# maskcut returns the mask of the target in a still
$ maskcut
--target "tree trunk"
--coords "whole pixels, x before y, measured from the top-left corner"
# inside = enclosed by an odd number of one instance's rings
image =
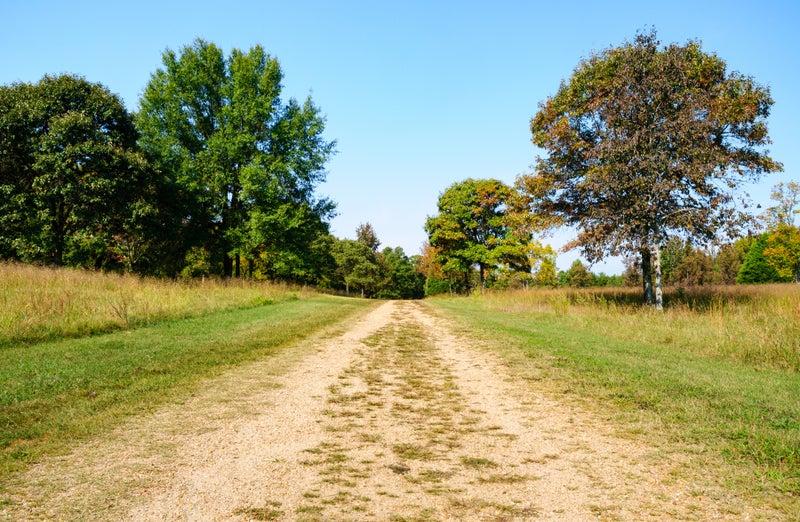
[[[233,273],[233,260],[230,255],[226,254],[224,255],[223,266],[223,274],[225,278],[231,278]]]
[[[482,291],[485,287],[485,269],[484,264],[480,263],[479,264],[479,273],[480,287]]]
[[[654,302],[656,310],[663,310],[662,274],[661,265],[661,254],[659,245],[654,245],[654,258],[653,269],[655,281],[655,298]]]
[[[238,252],[235,256],[235,277],[238,278],[240,277],[240,266],[241,262],[240,255]]]
[[[641,256],[642,281],[643,287],[643,292],[645,303],[650,305],[654,304],[654,298],[652,284],[652,275],[651,252],[650,248],[642,248],[640,252]]]
[[[65,246],[65,213],[63,203],[60,202],[56,204],[55,214],[55,218],[53,222],[53,234],[54,238],[53,263],[57,266],[62,266]]]

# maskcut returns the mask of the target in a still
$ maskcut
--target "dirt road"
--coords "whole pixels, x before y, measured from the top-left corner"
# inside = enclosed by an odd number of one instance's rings
[[[431,314],[423,303],[389,302],[376,307],[347,329],[284,357],[246,367],[208,383],[205,390],[183,404],[170,406],[115,431],[112,437],[83,445],[65,457],[45,462],[30,471],[16,491],[17,501],[6,513],[8,517],[161,520],[375,519],[380,520],[459,519],[683,519],[742,518],[742,512],[728,512],[724,499],[703,496],[697,484],[675,477],[671,461],[647,445],[614,436],[612,427],[597,416],[537,392],[494,357],[453,334],[445,321]]]

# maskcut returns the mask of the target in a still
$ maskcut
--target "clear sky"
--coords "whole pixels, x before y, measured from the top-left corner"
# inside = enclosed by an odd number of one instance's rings
[[[468,177],[494,177],[510,182],[532,164],[537,152],[531,144],[528,124],[540,101],[553,93],[583,56],[633,37],[636,31],[654,26],[663,42],[701,39],[706,50],[718,53],[732,67],[771,87],[775,102],[770,123],[773,156],[785,165],[785,173],[771,176],[749,191],[756,202],[767,202],[770,186],[781,180],[800,179],[800,46],[797,33],[800,22],[800,1],[706,1],[619,2],[397,1],[393,2],[219,1],[55,2],[0,0],[0,83],[37,80],[45,73],[72,72],[103,83],[122,97],[130,110],[138,108],[138,97],[166,47],[177,48],[200,36],[228,49],[260,43],[283,63],[286,94],[301,98],[310,93],[328,118],[328,137],[338,140],[338,153],[329,166],[328,181],[321,190],[338,202],[338,215],[333,222],[333,233],[349,237],[360,222],[371,221],[383,242],[416,253],[425,237],[423,226],[426,215],[434,213],[437,196],[450,183]],[[597,265],[595,270],[621,271],[621,261],[612,259]],[[546,240],[555,246],[563,244],[573,234],[566,229]],[[559,267],[567,267],[577,253],[559,254]]]

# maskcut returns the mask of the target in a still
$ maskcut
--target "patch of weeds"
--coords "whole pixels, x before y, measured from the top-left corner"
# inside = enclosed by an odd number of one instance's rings
[[[482,484],[498,483],[511,484],[524,482],[535,478],[527,475],[511,474],[493,474],[487,476],[479,477],[478,482]]]
[[[301,504],[295,510],[295,514],[311,514],[309,515],[322,514],[323,508],[315,505]]]
[[[433,452],[416,444],[404,443],[402,444],[397,444],[392,447],[395,454],[402,458],[410,460],[428,460],[433,458],[434,456]]]
[[[247,517],[252,520],[265,521],[276,520],[281,517],[284,513],[273,505],[273,503],[269,503],[270,505],[263,507],[242,508],[235,511],[235,515],[242,515]],[[280,506],[279,502],[274,504]]]
[[[477,469],[490,468],[494,468],[498,466],[495,462],[489,459],[480,457],[467,457],[465,456],[460,459],[462,464],[466,467]]]

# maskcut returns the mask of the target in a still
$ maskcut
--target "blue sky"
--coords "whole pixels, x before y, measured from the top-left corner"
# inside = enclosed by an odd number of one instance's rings
[[[351,236],[359,222],[371,221],[384,243],[415,253],[426,236],[422,228],[426,215],[434,213],[437,196],[450,183],[468,177],[494,177],[510,182],[532,164],[537,152],[531,144],[528,124],[540,101],[551,95],[580,59],[590,53],[633,37],[638,30],[655,26],[663,42],[700,38],[706,50],[718,53],[732,67],[769,86],[776,101],[770,121],[773,156],[785,165],[785,173],[771,176],[749,190],[756,202],[766,202],[771,185],[781,180],[800,179],[800,95],[800,46],[795,32],[800,21],[800,3],[787,1],[597,2],[345,2],[264,1],[256,2],[55,2],[0,0],[0,83],[36,80],[46,73],[73,72],[103,83],[123,98],[131,111],[138,107],[138,97],[165,48],[178,48],[200,35],[227,49],[260,43],[283,64],[286,94],[301,98],[310,93],[328,117],[328,137],[338,139],[338,154],[329,166],[329,180],[321,189],[340,204],[332,229],[338,236]],[[572,237],[572,232],[566,229],[545,240],[557,247]],[[615,273],[621,270],[620,260],[610,259],[595,268]],[[559,267],[566,267],[578,254],[559,254]]]

